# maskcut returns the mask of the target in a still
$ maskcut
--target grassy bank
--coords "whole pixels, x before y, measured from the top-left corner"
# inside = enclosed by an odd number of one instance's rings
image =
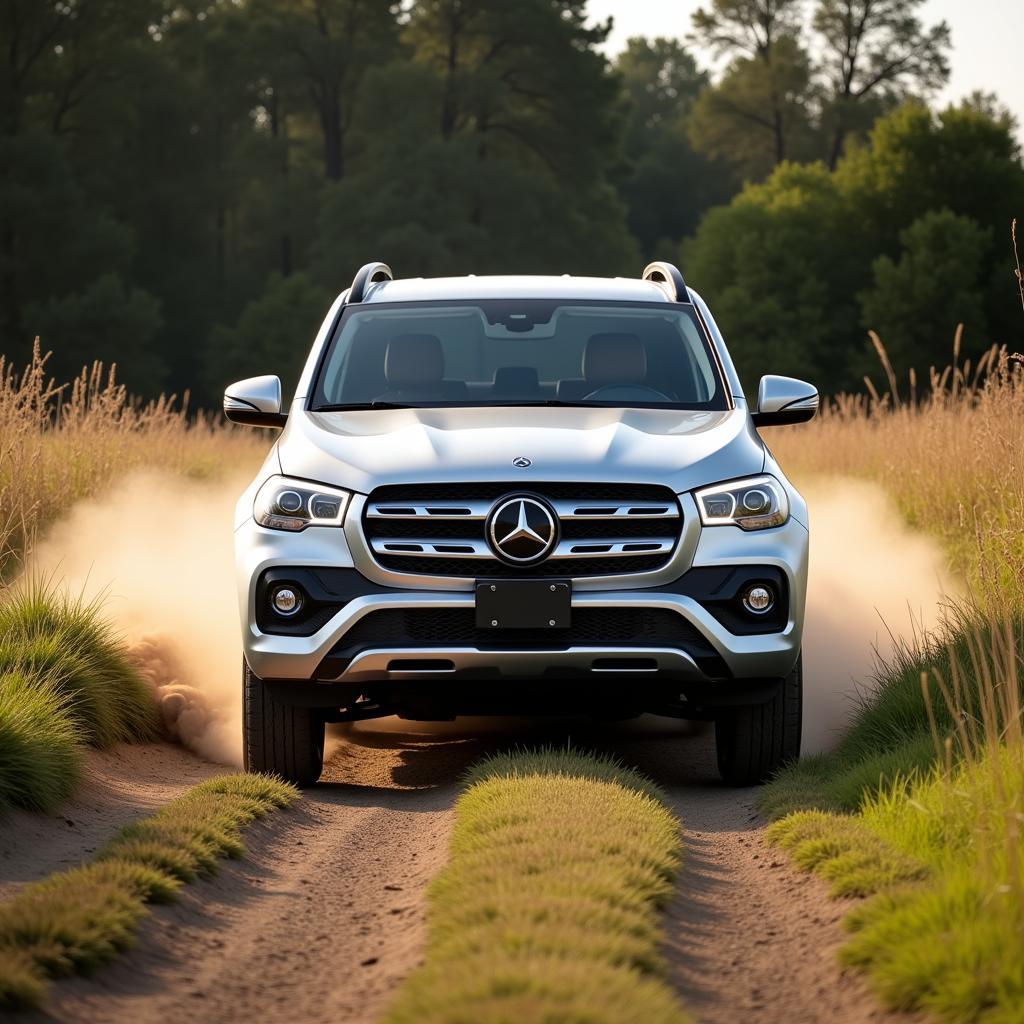
[[[879,666],[870,697],[858,707],[851,728],[834,751],[788,767],[761,793],[761,809],[775,821],[768,838],[789,851],[797,864],[828,879],[836,896],[862,897],[845,920],[852,936],[840,954],[846,964],[866,971],[886,1005],[923,1012],[953,1024],[1003,1024],[1024,1019],[1024,899],[1024,745],[1021,728],[1024,640],[1024,437],[1024,384],[1018,364],[995,352],[980,378],[964,367],[935,377],[928,397],[916,403],[894,401],[895,381],[888,397],[841,401],[818,423],[778,444],[783,460],[801,472],[837,472],[872,478],[896,498],[909,522],[941,539],[970,588],[970,599],[951,607],[940,630],[900,647],[889,664]]]
[[[153,739],[157,735],[158,717],[153,697],[134,668],[128,662],[123,645],[103,618],[99,605],[75,599],[42,582],[28,581],[0,593],[0,812],[9,807],[49,811],[72,793],[78,780],[82,749],[85,744],[103,748],[117,742]]]
[[[218,416],[189,416],[186,396],[180,401],[172,397],[145,403],[134,400],[116,380],[116,369],[95,364],[70,383],[56,383],[47,376],[46,357],[37,350],[31,364],[23,368],[13,367],[0,355],[0,585],[13,577],[34,536],[69,510],[76,501],[97,494],[107,485],[139,466],[195,477],[209,477],[250,462],[255,470],[268,445],[261,432],[234,428]]]
[[[147,904],[172,901],[182,884],[215,872],[219,858],[240,856],[245,851],[240,838],[242,828],[276,808],[286,807],[298,794],[293,788],[268,777],[238,774],[202,782],[152,816],[126,827],[85,866],[55,874],[30,886],[0,906],[0,1009],[15,1010],[39,1006],[44,1000],[48,980],[72,974],[88,974],[133,943],[138,921],[145,915]]]
[[[900,782],[877,795],[867,797],[855,816],[802,811],[783,818],[769,828],[769,839],[789,851],[799,865],[828,879],[836,896],[872,896],[852,910],[844,922],[852,936],[840,951],[844,964],[866,971],[885,1004],[895,1009],[926,1012],[950,1023],[1004,1024],[1024,1020],[1024,864],[1021,824],[1024,818],[1024,748],[1015,740],[988,749],[954,767]]]
[[[390,1024],[485,1024],[503,1022],[586,1021],[590,1024],[681,1024],[688,1019],[663,977],[659,908],[668,900],[681,857],[680,825],[663,804],[658,790],[639,775],[609,760],[563,751],[516,754],[487,759],[475,768],[457,805],[450,862],[429,890],[427,963],[407,981],[385,1019]]]

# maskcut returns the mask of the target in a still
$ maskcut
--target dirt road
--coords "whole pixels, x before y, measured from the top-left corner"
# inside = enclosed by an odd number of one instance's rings
[[[750,791],[727,790],[714,778],[711,733],[679,723],[642,722],[623,726],[532,727],[522,724],[418,727],[403,723],[377,723],[352,729],[348,741],[333,748],[324,779],[294,810],[248,832],[249,857],[225,867],[217,879],[189,886],[179,904],[156,910],[137,947],[92,980],[68,980],[55,985],[47,1013],[29,1019],[54,1021],[219,1024],[230,1021],[267,1020],[276,1024],[375,1021],[398,984],[419,961],[424,934],[424,891],[443,862],[458,776],[483,751],[521,743],[558,742],[614,751],[664,784],[685,826],[686,867],[670,914],[666,957],[684,1000],[702,1023],[847,1024],[895,1019],[881,1013],[857,979],[841,976],[834,963],[842,908],[828,901],[819,882],[792,871],[779,856],[763,846]]]

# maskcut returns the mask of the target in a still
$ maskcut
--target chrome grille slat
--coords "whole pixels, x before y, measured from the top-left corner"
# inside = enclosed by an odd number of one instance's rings
[[[596,501],[559,499],[551,503],[561,520],[581,519],[592,520],[624,518],[633,519],[678,519],[680,514],[676,503],[631,502],[618,504]]]
[[[454,520],[482,520],[486,517],[493,503],[488,501],[448,502],[434,502],[417,504],[397,502],[372,502],[368,504],[365,513],[368,518],[392,520],[413,519]]]
[[[560,541],[548,558],[553,559],[584,558],[608,558],[663,554],[671,553],[676,543],[675,538],[653,538],[649,540],[633,538],[625,540],[616,540],[610,539],[598,541],[575,540],[571,539]]]
[[[599,484],[531,481],[529,485],[496,483],[403,485],[385,485],[369,496],[361,518],[364,541],[380,567],[399,574],[470,578],[558,575],[579,578],[590,576],[629,575],[660,568],[673,556],[683,531],[684,519],[677,496],[669,489],[655,485]],[[530,494],[546,501],[558,518],[561,533],[551,553],[539,563],[512,565],[498,558],[487,540],[487,521],[493,509],[503,500],[515,494]]]
[[[449,558],[494,558],[493,554],[484,540],[455,538],[430,540],[419,538],[396,538],[376,538],[371,541],[371,548],[376,554]]]

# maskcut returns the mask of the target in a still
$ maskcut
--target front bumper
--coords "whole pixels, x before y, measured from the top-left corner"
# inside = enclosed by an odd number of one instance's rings
[[[329,657],[358,622],[377,610],[474,608],[473,580],[466,580],[464,589],[387,589],[367,584],[368,593],[352,598],[311,635],[301,636],[262,632],[256,622],[256,583],[265,570],[277,567],[356,568],[343,531],[336,528],[310,528],[297,535],[267,530],[248,519],[236,532],[236,567],[245,656],[253,672],[264,679],[351,682],[398,681],[443,683],[444,677],[480,676],[525,679],[563,675],[567,680],[590,676],[608,678],[610,674],[702,681],[710,679],[706,664],[682,647],[619,645],[611,634],[598,645],[538,645],[536,649],[501,649],[501,634],[485,645],[391,645],[385,641],[361,650],[334,671]],[[733,526],[701,529],[689,565],[678,568],[766,565],[782,571],[788,590],[788,620],[779,632],[737,636],[696,599],[673,591],[668,583],[643,589],[573,590],[572,609],[662,609],[677,615],[701,635],[727,670],[716,685],[728,686],[731,680],[784,678],[792,669],[800,650],[806,586],[808,534],[804,526],[793,518],[780,528],[749,534]]]

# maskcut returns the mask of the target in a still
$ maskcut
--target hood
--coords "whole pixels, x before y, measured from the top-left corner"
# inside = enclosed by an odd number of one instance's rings
[[[723,480],[762,472],[765,451],[743,408],[724,412],[604,408],[462,407],[316,413],[295,408],[278,446],[282,470],[286,474],[368,493],[381,484],[406,483],[496,481],[523,484],[558,481],[651,483],[668,485],[678,493]],[[530,459],[528,468],[516,468],[516,459]]]

